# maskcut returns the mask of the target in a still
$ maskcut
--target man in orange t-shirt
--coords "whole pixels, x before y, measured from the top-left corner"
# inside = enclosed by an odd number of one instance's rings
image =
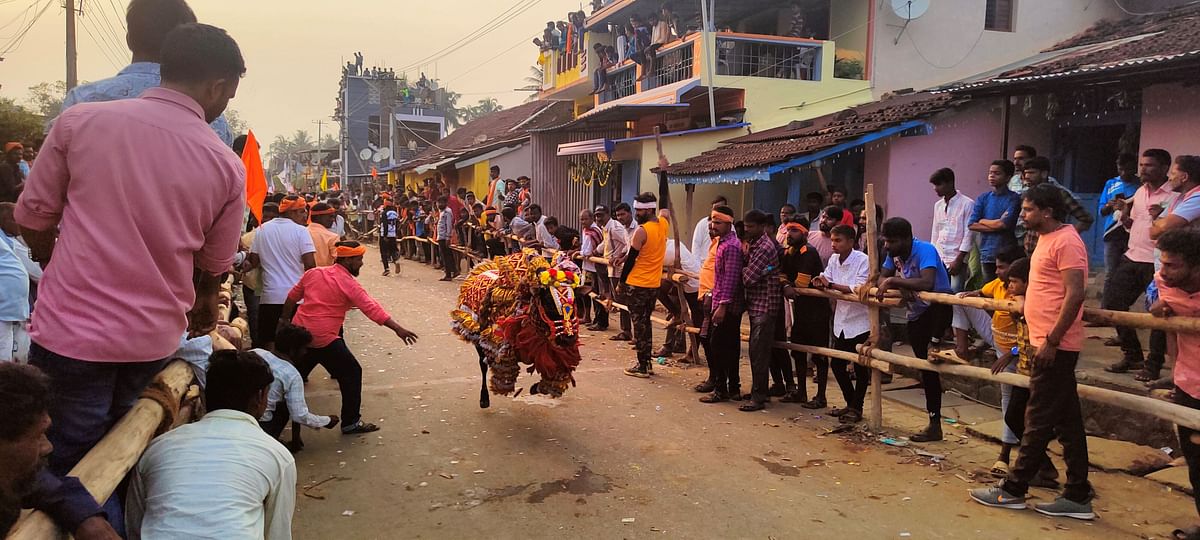
[[[1022,216],[1027,228],[1039,235],[1039,242],[1031,258],[1030,278],[1024,308],[1031,344],[1036,351],[1032,363],[1025,426],[1017,459],[1006,480],[998,486],[971,490],[973,500],[988,506],[1013,509],[1025,509],[1029,483],[1042,467],[1048,443],[1056,436],[1063,448],[1062,455],[1068,469],[1064,493],[1053,502],[1035,504],[1035,510],[1046,515],[1094,520],[1091,502],[1094,495],[1088,480],[1088,451],[1075,377],[1075,369],[1083,343],[1082,309],[1088,265],[1087,250],[1077,231],[1063,222],[1068,214],[1068,208],[1057,187],[1044,183],[1031,188],[1023,194]]]
[[[653,312],[662,278],[669,224],[668,219],[658,215],[657,200],[654,194],[646,192],[635,197],[634,208],[639,227],[630,241],[630,247],[621,276],[617,296],[627,298],[638,362],[624,372],[628,375],[645,378],[649,376],[651,368],[652,328],[650,317]]]

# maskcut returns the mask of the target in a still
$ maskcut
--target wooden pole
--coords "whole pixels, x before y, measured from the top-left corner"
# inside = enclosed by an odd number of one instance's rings
[[[655,126],[654,131],[658,156],[659,178],[659,189],[664,201],[664,206],[668,209],[675,247],[675,258],[672,266],[675,271],[682,271],[682,260],[681,239],[678,216],[673,205],[665,170],[669,166],[669,162],[663,150],[660,127]],[[686,327],[694,326],[691,310],[691,306],[688,302],[684,289],[684,282],[675,281],[674,289],[677,295],[677,300],[680,306],[680,316]],[[689,344],[687,356],[691,358],[691,363],[698,363],[699,340],[695,335],[687,334]],[[688,213],[690,217],[690,199]],[[691,196],[690,190],[688,194],[689,200]]]
[[[873,184],[866,184],[865,199],[867,219],[867,240],[866,245],[869,258],[870,273],[875,273],[880,266],[880,255],[877,242],[878,234],[878,228],[875,197]],[[882,430],[882,371],[877,368],[872,368],[870,382],[870,412],[868,416],[869,428],[877,432]],[[877,306],[868,306],[870,330],[870,343],[877,346],[881,342],[882,336],[881,320],[883,311]]]

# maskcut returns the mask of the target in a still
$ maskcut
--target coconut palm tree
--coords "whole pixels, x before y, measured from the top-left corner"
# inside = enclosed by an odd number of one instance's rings
[[[525,102],[529,102],[534,101],[541,90],[544,82],[544,70],[541,64],[529,67],[529,74],[523,80],[525,86],[515,89],[518,91],[530,92],[530,95],[526,97]]]
[[[495,98],[480,99],[477,105],[469,106],[464,110],[462,115],[465,124],[471,122],[489,114],[502,110],[503,108]]]

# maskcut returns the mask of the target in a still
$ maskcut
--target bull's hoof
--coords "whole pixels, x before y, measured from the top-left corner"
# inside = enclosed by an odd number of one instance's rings
[[[479,406],[482,410],[490,407],[490,395],[485,391],[481,392]]]

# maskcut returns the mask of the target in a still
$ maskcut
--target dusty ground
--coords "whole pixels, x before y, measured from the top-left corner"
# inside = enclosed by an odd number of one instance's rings
[[[763,413],[740,413],[734,404],[703,405],[689,388],[703,377],[703,369],[658,366],[652,380],[633,379],[620,374],[633,356],[631,349],[607,341],[608,334],[584,334],[584,362],[577,374],[579,385],[559,400],[493,397],[492,409],[478,409],[479,374],[474,350],[448,332],[448,316],[459,285],[437,282],[440,272],[406,261],[400,276],[381,277],[373,255],[360,280],[402,323],[422,336],[419,344],[407,348],[394,335],[354,313],[346,325],[346,337],[365,368],[364,417],[384,427],[379,433],[351,437],[328,431],[305,431],[307,448],[297,455],[299,481],[294,533],[297,538],[775,538],[1160,538],[1196,518],[1190,498],[1139,477],[1093,472],[1100,518],[1092,523],[1044,517],[1031,511],[990,510],[968,500],[965,490],[991,482],[983,472],[994,460],[997,446],[968,436],[961,426],[947,428],[947,442],[903,448],[885,446],[866,433],[827,434],[836,421],[791,404],[775,404]],[[907,434],[924,421],[922,412],[885,400],[885,431],[894,436]],[[308,387],[310,405],[319,413],[337,412],[337,386],[318,369]],[[915,454],[917,449],[946,456],[939,464]],[[1053,497],[1051,492],[1033,490],[1041,501]],[[831,381],[831,401],[841,403]]]

